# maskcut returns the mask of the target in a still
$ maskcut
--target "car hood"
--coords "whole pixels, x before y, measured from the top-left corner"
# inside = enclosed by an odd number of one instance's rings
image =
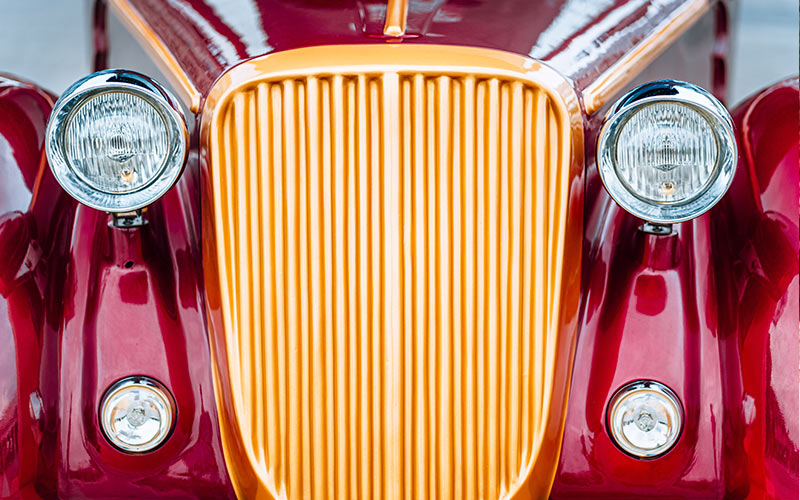
[[[377,0],[110,0],[117,13],[172,72],[177,72],[179,81],[192,95],[194,108],[215,81],[226,70],[244,60],[273,52],[318,45],[403,43],[460,45],[497,49],[527,56],[547,63],[571,81],[579,93],[601,77],[615,63],[625,56],[634,65],[639,51],[644,58],[658,52],[663,45],[664,33],[680,31],[680,25],[689,25],[694,14],[704,11],[712,2],[705,0],[408,0],[406,32],[404,37],[384,37],[383,30],[388,2]]]

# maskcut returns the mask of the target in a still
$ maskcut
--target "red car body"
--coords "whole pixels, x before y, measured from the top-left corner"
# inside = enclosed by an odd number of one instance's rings
[[[739,167],[729,193],[710,212],[684,224],[670,237],[639,232],[640,221],[617,206],[604,190],[595,165],[595,141],[607,103],[584,103],[585,168],[583,178],[584,227],[579,326],[562,446],[551,498],[798,498],[798,79],[790,79],[758,93],[732,111],[739,148]],[[46,124],[55,98],[32,84],[0,78],[0,328],[0,498],[235,498],[221,443],[207,330],[200,220],[203,151],[196,126],[186,169],[177,185],[148,210],[148,230],[111,228],[108,215],[78,204],[59,187],[48,168],[43,146]],[[603,2],[450,0],[412,2],[404,42],[487,47],[538,58],[567,77],[579,95],[642,41],[697,4],[688,0]],[[216,78],[239,62],[269,52],[317,45],[390,43],[382,33],[385,11],[377,0],[301,1],[247,0],[247,16],[235,16],[238,6],[191,0],[176,2],[127,1],[185,71],[200,106]],[[659,459],[640,461],[618,451],[604,425],[607,401],[620,386],[637,379],[657,380],[672,388],[684,404],[685,428],[675,448]],[[98,426],[98,404],[112,382],[133,374],[152,376],[168,386],[178,402],[176,427],[165,445],[144,456],[122,453],[107,442]],[[661,56],[647,66],[631,64],[637,83],[664,77],[695,81],[725,98],[726,3],[706,2]]]

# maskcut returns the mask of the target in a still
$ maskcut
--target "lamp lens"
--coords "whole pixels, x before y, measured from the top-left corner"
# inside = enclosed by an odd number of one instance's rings
[[[661,204],[670,204],[686,202],[702,194],[715,177],[719,150],[715,134],[708,120],[691,106],[677,102],[656,102],[645,106],[633,113],[622,127],[616,145],[616,167],[619,177],[626,189],[639,198]]]
[[[169,132],[164,118],[154,106],[141,96],[129,92],[111,91],[98,94],[82,103],[74,112],[67,126],[65,138],[66,155],[74,173],[95,190],[115,194],[134,192],[146,186],[160,175],[167,162],[169,151]]]

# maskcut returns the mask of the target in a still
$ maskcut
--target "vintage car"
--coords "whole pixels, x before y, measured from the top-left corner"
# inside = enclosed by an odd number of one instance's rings
[[[798,498],[798,79],[777,83],[729,112],[725,108],[730,15],[736,3],[708,0],[102,0],[94,5],[95,72],[57,96],[11,76],[0,83],[0,498],[490,499],[661,498]],[[133,35],[141,44],[141,53],[114,37]]]

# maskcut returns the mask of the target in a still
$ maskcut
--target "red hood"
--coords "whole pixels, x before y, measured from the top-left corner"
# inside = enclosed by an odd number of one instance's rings
[[[406,36],[401,43],[429,43],[485,47],[526,55],[546,62],[574,82],[577,91],[583,90],[622,56],[631,52],[642,42],[667,27],[674,15],[699,0],[409,0]],[[200,94],[205,95],[220,74],[240,61],[272,52],[316,45],[341,44],[387,43],[387,38],[382,36],[387,4],[385,0],[111,0],[117,4],[132,7],[131,11],[160,41]]]

